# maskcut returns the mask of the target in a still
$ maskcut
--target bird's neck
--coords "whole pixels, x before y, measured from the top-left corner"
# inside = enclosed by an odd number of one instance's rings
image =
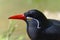
[[[40,26],[39,24],[39,28],[41,26],[42,29],[49,27],[47,26],[49,23],[49,22],[45,17],[44,19],[42,18],[40,19],[38,19]]]

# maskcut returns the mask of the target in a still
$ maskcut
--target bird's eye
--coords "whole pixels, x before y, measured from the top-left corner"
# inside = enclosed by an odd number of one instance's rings
[[[28,17],[27,16],[27,20],[32,20],[34,18]]]

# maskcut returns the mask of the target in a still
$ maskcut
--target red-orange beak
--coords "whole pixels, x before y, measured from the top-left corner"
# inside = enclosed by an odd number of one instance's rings
[[[18,14],[20,15],[15,15],[8,18],[11,19],[17,19],[26,20],[26,16],[25,18],[24,14]]]

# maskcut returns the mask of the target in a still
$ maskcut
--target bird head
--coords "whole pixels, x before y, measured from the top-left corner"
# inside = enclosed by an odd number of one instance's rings
[[[28,20],[33,18],[38,20],[45,19],[47,18],[43,15],[43,13],[35,9],[32,10],[30,10],[24,13],[25,14],[20,14],[9,17],[9,19],[19,19],[26,20],[27,19]]]
[[[38,20],[39,24],[45,25],[43,24],[46,24],[47,20],[47,19],[43,14],[43,13],[35,9],[31,9],[33,10],[29,10],[23,14],[20,14],[9,17],[9,19],[17,19],[21,20],[19,19],[26,21],[26,20],[30,20],[34,19]],[[41,26],[41,25],[40,25],[40,26]]]

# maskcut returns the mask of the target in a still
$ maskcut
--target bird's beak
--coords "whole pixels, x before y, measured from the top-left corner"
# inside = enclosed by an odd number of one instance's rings
[[[8,18],[9,19],[17,19],[26,20],[26,18],[24,14],[18,14],[20,15],[15,15]]]

